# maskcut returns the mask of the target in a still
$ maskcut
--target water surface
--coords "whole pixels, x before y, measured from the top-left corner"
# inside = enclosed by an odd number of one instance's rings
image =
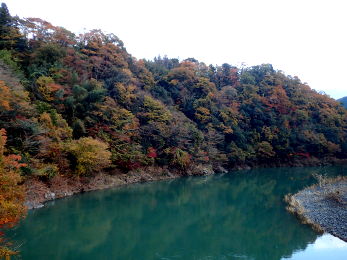
[[[234,172],[229,174],[200,177],[181,178],[174,180],[130,185],[125,187],[82,194],[49,203],[44,208],[30,211],[27,218],[15,229],[7,235],[20,247],[22,259],[94,259],[124,259],[128,260],[163,259],[313,259],[347,259],[347,243],[329,235],[320,235],[312,231],[310,227],[300,224],[296,218],[285,211],[283,196],[288,193],[293,193],[314,182],[311,173],[320,173],[334,175],[346,173],[347,167],[337,167],[260,169]]]

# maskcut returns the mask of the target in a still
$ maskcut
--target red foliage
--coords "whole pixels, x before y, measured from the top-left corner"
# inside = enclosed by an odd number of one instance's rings
[[[149,147],[147,153],[147,157],[152,158],[157,158],[157,152],[155,148],[151,147]]]
[[[307,158],[310,158],[310,153],[292,153],[288,155],[291,156],[299,156]]]

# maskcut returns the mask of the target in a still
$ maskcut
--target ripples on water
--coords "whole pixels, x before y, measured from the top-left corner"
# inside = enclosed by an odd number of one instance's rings
[[[249,259],[347,259],[347,243],[329,235],[320,236],[308,227],[299,223],[297,219],[285,211],[283,196],[288,193],[293,193],[313,183],[312,173],[345,174],[347,167],[258,169],[249,171],[239,171],[228,174],[203,177],[184,178],[160,182],[132,185],[116,189],[92,192],[48,203],[47,207],[30,211],[28,217],[14,230],[7,234],[20,248],[23,259],[127,259]]]

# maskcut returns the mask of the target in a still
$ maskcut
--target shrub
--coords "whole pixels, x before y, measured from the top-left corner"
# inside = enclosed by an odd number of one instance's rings
[[[111,162],[110,159],[112,153],[107,150],[109,146],[105,143],[96,139],[89,137],[85,137],[77,140],[73,140],[65,145],[65,149],[68,153],[72,155],[74,164],[75,172],[79,175],[89,174],[95,171],[99,171],[109,166]]]
[[[43,164],[35,173],[35,175],[46,178],[50,179],[57,175],[59,173],[59,169],[58,169],[57,165],[53,164]]]

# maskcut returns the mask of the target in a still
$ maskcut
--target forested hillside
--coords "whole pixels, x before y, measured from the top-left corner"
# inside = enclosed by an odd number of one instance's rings
[[[207,65],[192,58],[181,61],[165,57],[152,60],[138,60],[130,55],[120,39],[112,34],[106,34],[98,29],[78,36],[63,28],[37,18],[19,19],[10,15],[5,4],[1,7],[0,34],[1,81],[0,88],[1,101],[0,127],[7,131],[7,154],[17,154],[26,165],[22,170],[22,175],[28,176],[35,175],[51,177],[57,174],[89,174],[102,169],[118,168],[125,171],[149,165],[167,165],[184,171],[186,167],[199,164],[209,164],[227,167],[246,164],[251,166],[271,162],[286,162],[295,157],[344,157],[347,153],[346,131],[347,117],[346,110],[336,101],[311,89],[296,77],[287,76],[268,64],[246,68],[239,68],[226,63],[221,66]],[[13,80],[13,73],[19,81]]]
[[[148,166],[158,167],[168,167],[184,174],[188,168],[207,165],[216,169],[247,166],[286,164],[296,159],[323,158],[343,158],[347,156],[347,111],[340,103],[325,95],[319,94],[295,77],[286,76],[283,72],[275,70],[270,64],[239,68],[226,63],[220,66],[207,65],[192,58],[181,61],[160,56],[152,60],[139,60],[129,54],[121,40],[115,35],[96,30],[77,35],[63,28],[37,18],[21,19],[10,15],[6,5],[2,4],[0,10],[0,201],[0,225],[16,221],[22,212],[23,192],[17,185],[24,178],[34,177],[48,180],[56,175],[67,175],[88,176],[102,170],[111,173],[116,169],[123,172]]]

